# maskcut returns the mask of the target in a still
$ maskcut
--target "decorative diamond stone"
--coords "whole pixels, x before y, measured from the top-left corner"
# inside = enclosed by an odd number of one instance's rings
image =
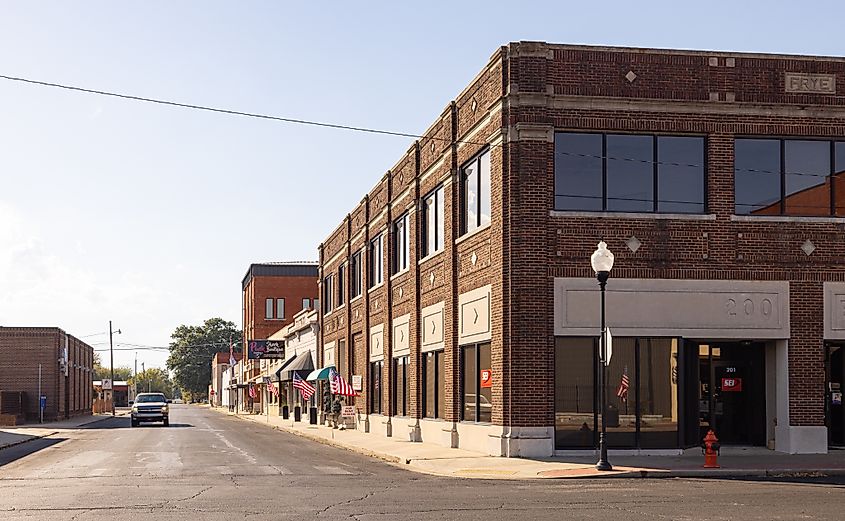
[[[634,253],[640,248],[642,244],[641,241],[634,236],[631,236],[626,242],[626,244],[630,250]]]
[[[472,265],[475,266],[477,262],[478,258],[475,252],[473,252],[473,253],[470,260],[471,260]]]
[[[802,251],[808,256],[810,256],[816,249],[815,245],[808,238],[801,247]]]
[[[435,142],[433,141],[432,140],[431,146],[431,148],[430,146],[432,152],[434,152],[436,148]]]
[[[472,112],[476,112],[477,108],[478,105],[476,100],[474,98],[471,105],[471,108]]]
[[[637,76],[633,71],[629,71],[625,76],[625,77],[629,83],[633,83],[636,80]]]
[[[431,272],[429,277],[430,283],[431,284],[433,285],[435,281],[435,276],[434,272]]]
[[[403,288],[400,288],[398,293],[400,298],[401,297],[402,297],[404,293]]]

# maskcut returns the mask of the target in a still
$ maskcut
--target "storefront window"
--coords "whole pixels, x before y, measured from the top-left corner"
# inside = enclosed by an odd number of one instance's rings
[[[369,390],[370,412],[376,414],[382,414],[382,375],[383,361],[370,362],[370,383]]]
[[[393,377],[391,382],[392,388],[392,402],[394,409],[394,415],[401,416],[408,416],[408,374],[409,356],[398,357],[393,359]]]
[[[576,447],[593,447],[595,443],[594,435],[596,427],[595,419],[594,396],[595,392],[594,379],[596,364],[595,356],[596,350],[594,338],[571,338],[557,337],[555,347],[555,444],[557,448]]]
[[[678,446],[679,393],[678,386],[679,340],[668,338],[613,338],[611,362],[606,370],[607,379],[605,383],[608,445],[615,448],[673,448]],[[557,338],[555,349],[555,439],[557,448],[590,447],[596,446],[601,425],[600,397],[594,390],[598,360],[598,338]]]
[[[462,364],[463,370],[463,421],[488,422],[492,421],[492,381],[490,343],[464,346],[462,353],[463,357]]]
[[[445,361],[444,350],[425,353],[423,369],[423,403],[424,417],[429,418],[443,418],[445,407]]]

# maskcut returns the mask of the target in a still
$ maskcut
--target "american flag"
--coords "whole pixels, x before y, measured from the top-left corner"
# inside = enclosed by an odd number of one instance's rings
[[[616,395],[623,401],[627,402],[628,393],[629,387],[629,380],[627,366],[625,366],[621,379],[620,385],[617,391]]]
[[[263,380],[265,384],[266,384],[268,389],[274,396],[278,398],[279,396],[279,391],[278,389],[273,383],[269,377],[264,377]]]
[[[254,384],[250,383],[248,388],[248,392],[249,396],[253,399],[257,397],[257,392]]]
[[[347,382],[332,368],[329,375],[330,387],[331,393],[344,396],[356,396],[357,394]]]
[[[299,390],[300,393],[305,400],[309,399],[316,391],[315,387],[306,381],[302,379],[298,374],[294,372],[293,381],[293,387]]]

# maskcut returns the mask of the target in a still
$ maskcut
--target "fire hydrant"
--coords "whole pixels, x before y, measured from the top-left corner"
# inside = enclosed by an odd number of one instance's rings
[[[704,468],[720,468],[717,459],[720,449],[720,444],[713,430],[709,430],[702,443],[702,451],[705,456]]]

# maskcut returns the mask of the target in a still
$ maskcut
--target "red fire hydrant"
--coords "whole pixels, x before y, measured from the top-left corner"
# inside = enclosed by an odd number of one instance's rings
[[[713,430],[709,430],[702,443],[702,451],[705,456],[704,468],[720,468],[717,459],[720,448],[719,442]]]

